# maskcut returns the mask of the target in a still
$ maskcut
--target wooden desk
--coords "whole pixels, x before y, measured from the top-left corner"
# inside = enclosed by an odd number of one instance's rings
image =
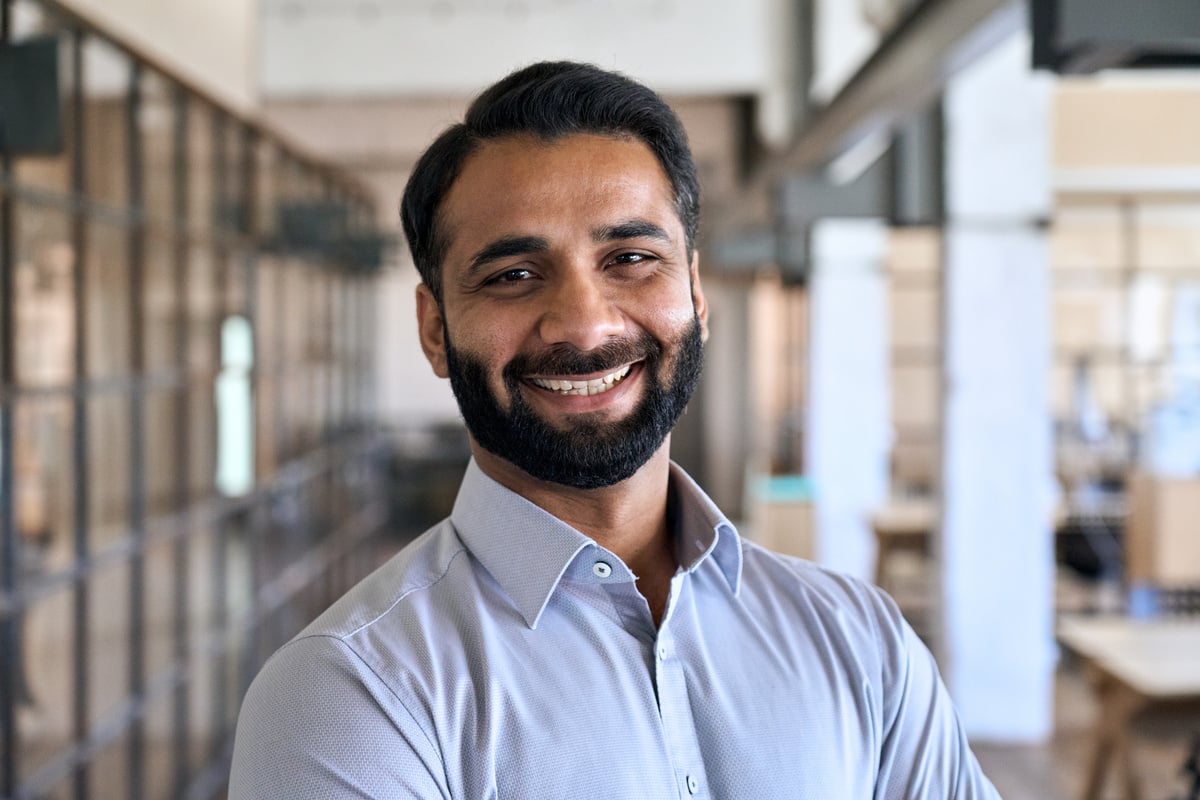
[[[1125,800],[1139,800],[1142,795],[1129,741],[1130,723],[1135,715],[1151,705],[1200,702],[1200,618],[1188,617],[1143,621],[1122,617],[1064,617],[1059,620],[1057,635],[1060,642],[1083,659],[1099,701],[1100,713],[1095,727],[1093,745],[1083,796],[1084,800],[1099,800],[1110,762],[1117,762],[1123,773],[1123,788]]]

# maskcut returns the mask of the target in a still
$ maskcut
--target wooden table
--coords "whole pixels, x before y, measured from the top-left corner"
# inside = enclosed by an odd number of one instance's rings
[[[1099,800],[1110,764],[1115,762],[1123,773],[1123,788],[1125,800],[1139,800],[1142,794],[1129,740],[1130,724],[1136,714],[1155,704],[1200,704],[1200,617],[1167,618],[1145,621],[1122,617],[1069,616],[1060,618],[1057,637],[1064,646],[1081,657],[1098,698],[1100,709],[1094,732],[1093,746],[1083,795],[1084,800]]]

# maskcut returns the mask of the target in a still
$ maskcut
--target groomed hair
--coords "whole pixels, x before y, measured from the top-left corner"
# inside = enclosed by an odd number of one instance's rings
[[[677,213],[684,229],[689,254],[694,249],[699,220],[699,188],[695,165],[681,121],[660,96],[647,87],[624,76],[587,64],[563,61],[537,63],[509,75],[482,93],[468,108],[464,121],[445,130],[419,159],[407,183],[401,203],[402,224],[417,270],[440,304],[442,296],[441,267],[448,244],[439,228],[439,208],[468,158],[484,141],[517,135],[533,135],[549,143],[571,134],[594,134],[636,138],[649,147],[662,166],[672,186]]]

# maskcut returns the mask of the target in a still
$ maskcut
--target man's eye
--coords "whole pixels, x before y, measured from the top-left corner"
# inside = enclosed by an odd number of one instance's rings
[[[617,254],[612,260],[614,264],[627,265],[639,264],[653,260],[653,257],[643,253],[633,252]]]
[[[488,280],[487,284],[496,284],[515,283],[527,280],[533,277],[532,271],[522,268],[514,268],[499,273]]]

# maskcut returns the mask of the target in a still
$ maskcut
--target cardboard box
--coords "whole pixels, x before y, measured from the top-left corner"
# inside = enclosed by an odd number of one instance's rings
[[[1127,579],[1132,583],[1148,583],[1163,588],[1183,588],[1200,586],[1200,478],[1174,478],[1137,473],[1130,482],[1129,507],[1125,546]]]

